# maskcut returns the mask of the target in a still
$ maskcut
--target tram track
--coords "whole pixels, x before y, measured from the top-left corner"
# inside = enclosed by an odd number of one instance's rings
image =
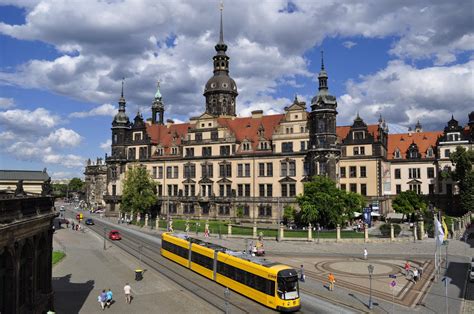
[[[166,277],[204,301],[222,312],[226,312],[226,298],[220,296],[216,293],[216,289],[222,290],[222,295],[224,295],[224,288],[216,283],[212,282],[193,272],[162,257],[159,251],[160,247],[158,244],[135,235],[122,229],[122,240],[113,242],[116,246],[137,259],[141,258],[141,262],[149,268],[154,270]],[[232,297],[228,299],[228,310],[233,313],[274,313],[274,312],[234,292],[233,292]],[[104,226],[110,229],[109,225],[96,221],[97,224],[90,229],[102,237],[101,230]]]

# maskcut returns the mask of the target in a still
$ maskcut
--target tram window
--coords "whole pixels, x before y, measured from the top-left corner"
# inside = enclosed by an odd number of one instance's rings
[[[230,265],[226,264],[222,262],[218,262],[217,268],[217,272],[222,275],[246,285],[263,293],[274,296],[275,283],[272,281],[249,272],[234,267]]]
[[[172,253],[184,258],[188,258],[188,254],[189,250],[182,247],[166,241],[162,240],[162,248]]]
[[[204,267],[208,269],[213,269],[213,259],[210,258],[201,254],[194,252],[192,252],[192,254],[191,258],[192,262]]]

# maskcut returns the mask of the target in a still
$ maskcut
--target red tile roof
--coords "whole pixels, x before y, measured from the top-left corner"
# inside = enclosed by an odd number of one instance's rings
[[[400,151],[401,159],[406,159],[406,153],[410,145],[414,142],[417,146],[422,158],[426,158],[426,152],[430,146],[435,148],[438,137],[444,133],[441,131],[433,131],[431,132],[427,132],[411,133],[411,136],[409,133],[393,134],[388,134],[388,159],[395,159],[394,156],[397,147]]]
[[[337,126],[336,129],[336,133],[339,140],[342,144],[342,140],[343,140],[346,138],[350,131],[351,126]],[[373,135],[375,140],[379,139],[378,138],[378,124],[367,125],[368,129],[368,132]]]

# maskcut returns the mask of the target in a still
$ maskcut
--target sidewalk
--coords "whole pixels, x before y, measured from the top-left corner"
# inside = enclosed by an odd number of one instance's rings
[[[62,261],[53,267],[53,287],[55,294],[55,307],[56,313],[95,313],[102,312],[97,297],[102,289],[112,289],[115,301],[110,308],[104,310],[115,313],[155,313],[158,308],[160,313],[216,313],[216,309],[210,306],[203,301],[153,270],[146,271],[143,280],[138,282],[134,281],[134,270],[137,266],[137,260],[113,245],[109,244],[106,251],[103,250],[103,240],[87,228],[85,233],[73,231],[69,229],[60,229],[55,232],[53,246],[55,250],[63,250],[67,255]],[[124,299],[123,288],[126,282],[130,283],[134,298],[131,304],[126,304]]]

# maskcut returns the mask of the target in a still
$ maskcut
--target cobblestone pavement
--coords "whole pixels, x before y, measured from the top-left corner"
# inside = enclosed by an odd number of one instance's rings
[[[54,233],[54,250],[64,250],[67,255],[63,261],[53,267],[53,287],[55,294],[55,307],[56,313],[95,313],[102,312],[96,298],[102,289],[113,289],[115,302],[104,312],[123,313],[218,313],[215,308],[186,291],[176,284],[152,270],[145,271],[143,281],[134,281],[134,269],[138,266],[136,260],[113,245],[108,245],[107,250],[103,251],[103,240],[91,231],[82,232],[69,229],[60,229]],[[123,293],[123,287],[126,282],[131,283],[133,299],[132,304],[126,304]]]

